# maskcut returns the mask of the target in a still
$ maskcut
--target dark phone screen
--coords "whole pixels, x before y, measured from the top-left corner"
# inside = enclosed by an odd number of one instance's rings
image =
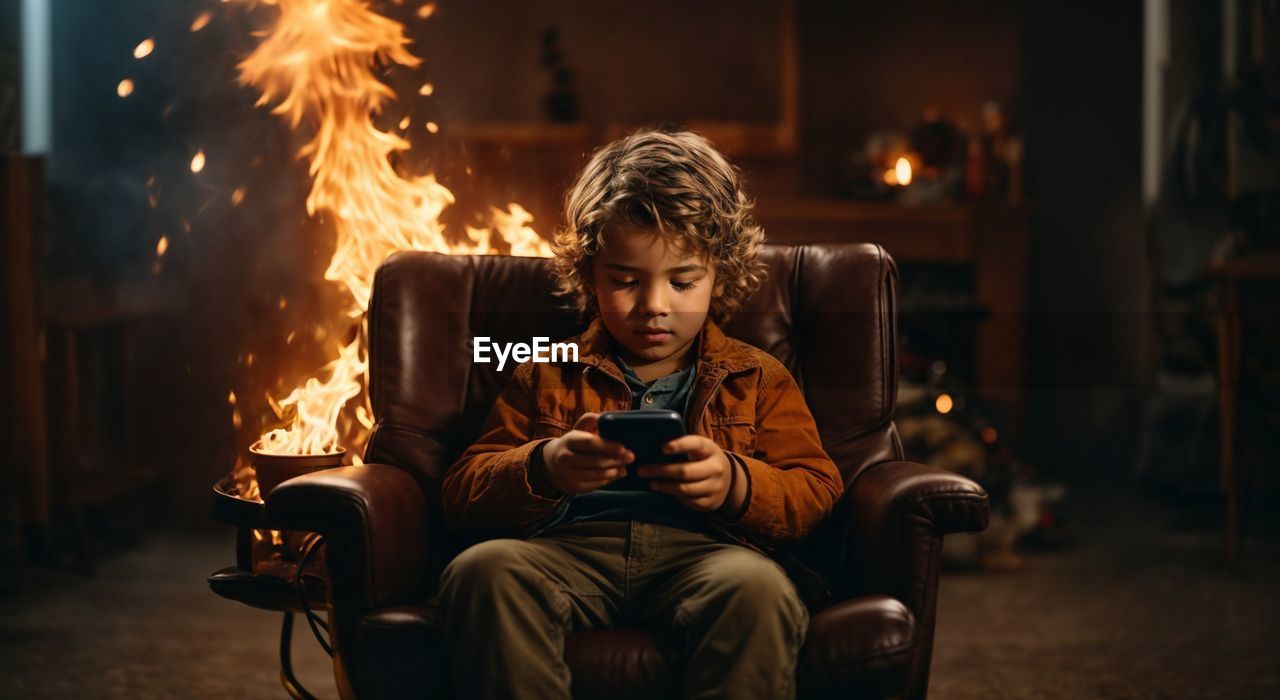
[[[636,476],[635,467],[646,464],[679,462],[688,460],[686,454],[665,455],[661,453],[661,447],[668,442],[685,434],[683,420],[678,412],[667,410],[635,410],[603,413],[599,419],[599,430],[602,438],[622,444],[635,454],[636,459],[628,465],[628,472],[619,485],[634,484],[636,490],[649,490],[645,483],[649,480]]]

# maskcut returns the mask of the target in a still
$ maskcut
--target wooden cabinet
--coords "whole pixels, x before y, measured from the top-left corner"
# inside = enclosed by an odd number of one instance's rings
[[[952,265],[967,268],[972,278],[971,299],[985,314],[975,329],[973,381],[980,396],[1001,406],[1007,414],[1015,437],[1025,434],[1027,359],[1028,218],[1025,211],[996,204],[953,203],[917,206],[811,198],[760,200],[755,213],[771,242],[785,244],[851,242],[867,242],[882,245],[898,263],[905,283],[910,280],[913,265]],[[929,313],[928,309],[908,309],[904,312]]]

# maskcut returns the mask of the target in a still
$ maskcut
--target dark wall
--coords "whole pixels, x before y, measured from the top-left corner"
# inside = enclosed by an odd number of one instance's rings
[[[444,123],[475,121],[544,121],[544,99],[551,86],[550,72],[543,64],[542,33],[550,27],[558,31],[563,64],[573,72],[581,119],[592,124],[624,124],[675,119],[731,120],[768,123],[779,119],[780,19],[786,0],[764,2],[653,0],[642,3],[585,3],[574,0],[554,0],[532,3],[503,0],[444,1],[427,21],[405,19],[415,44],[410,48],[424,60],[422,71],[437,89],[431,101],[433,115]],[[387,11],[412,17],[411,8],[386,7]]]
[[[20,146],[18,97],[19,65],[19,29],[18,0],[0,0],[0,153],[16,151]]]
[[[1027,189],[1033,202],[1031,351],[1033,431],[1037,458],[1066,472],[1126,468],[1108,456],[1125,456],[1131,448],[1150,363],[1148,277],[1140,196],[1142,8],[1139,2],[1105,3],[1029,2],[1024,5],[1025,111]]]

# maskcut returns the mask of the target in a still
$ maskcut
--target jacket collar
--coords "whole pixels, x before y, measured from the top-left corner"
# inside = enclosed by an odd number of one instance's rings
[[[742,348],[741,344],[728,338],[714,321],[708,318],[695,342],[695,350],[701,375],[708,369],[720,369],[730,373],[761,367],[760,362]],[[613,360],[612,338],[604,325],[601,317],[597,315],[586,329],[578,336],[579,358],[580,363],[610,370],[621,379],[622,373]]]

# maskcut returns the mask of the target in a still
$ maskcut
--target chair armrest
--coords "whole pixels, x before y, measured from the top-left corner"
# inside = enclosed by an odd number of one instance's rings
[[[931,622],[939,568],[939,553],[942,537],[951,533],[981,531],[987,527],[990,510],[988,495],[982,487],[964,476],[938,468],[906,461],[888,461],[866,468],[847,491],[840,516],[846,519],[847,556],[843,574],[852,593],[880,593],[892,595],[907,604],[918,617],[925,616]]]
[[[321,470],[287,480],[270,492],[266,500],[268,519],[276,528],[317,532],[325,537],[331,607],[341,622],[352,622],[365,612],[402,599],[421,586],[429,563],[428,498],[413,476],[399,468],[382,464],[370,464]]]

